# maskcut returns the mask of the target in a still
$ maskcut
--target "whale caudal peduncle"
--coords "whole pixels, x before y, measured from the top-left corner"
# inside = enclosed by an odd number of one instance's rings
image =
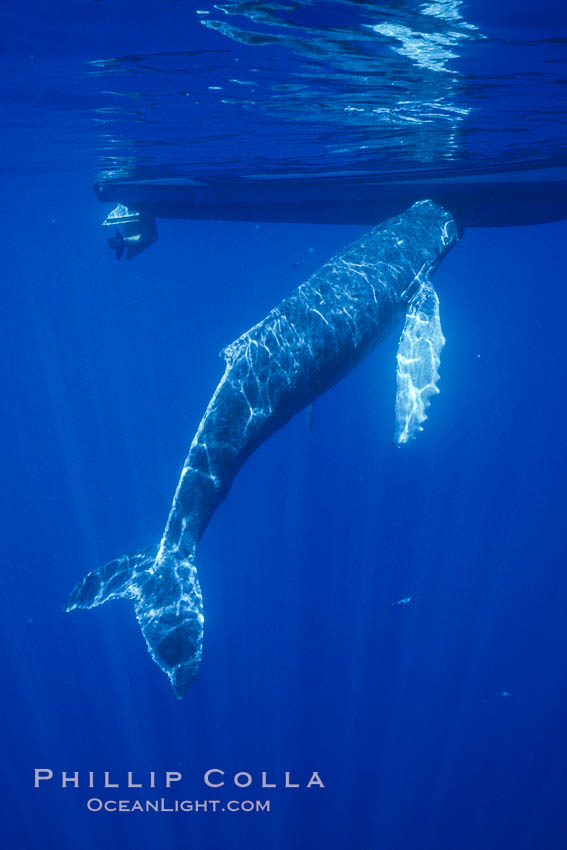
[[[457,228],[450,214],[430,201],[420,201],[399,216],[385,221],[337,254],[279,304],[265,318],[224,349],[225,370],[200,423],[185,461],[162,539],[158,546],[118,559],[88,574],[73,590],[66,609],[91,608],[112,599],[131,598],[151,656],[169,678],[175,694],[181,699],[190,686],[201,662],[203,638],[203,606],[195,562],[195,548],[220,502],[225,498],[240,467],[262,442],[349,372],[407,315],[398,357],[397,443],[407,442],[420,427],[429,395],[436,391],[438,356],[443,339],[438,318],[438,303],[429,279],[440,261],[457,240]]]

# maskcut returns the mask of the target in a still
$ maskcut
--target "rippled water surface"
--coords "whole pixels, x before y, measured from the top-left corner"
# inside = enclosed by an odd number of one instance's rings
[[[5,55],[3,103],[19,144],[4,140],[4,164],[23,166],[28,152],[37,167],[50,167],[56,145],[66,168],[81,154],[91,156],[98,178],[263,175],[326,175],[371,173],[378,176],[448,174],[563,164],[566,158],[565,130],[567,38],[559,5],[546,4],[536,18],[528,7],[454,1],[373,3],[344,0],[203,3],[143,3],[143,21],[137,19],[131,3],[56,4],[53,16],[46,12],[15,36]],[[61,28],[67,28],[65,59],[62,63]],[[5,31],[15,24],[4,11]],[[34,38],[34,28],[41,28],[41,38]]]

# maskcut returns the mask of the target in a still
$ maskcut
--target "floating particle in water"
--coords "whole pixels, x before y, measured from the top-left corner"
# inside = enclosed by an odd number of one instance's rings
[[[481,700],[485,703],[489,703],[511,698],[515,695],[511,692],[506,690],[498,690]]]
[[[415,596],[408,596],[399,599],[391,603],[391,608],[405,607],[414,600]]]

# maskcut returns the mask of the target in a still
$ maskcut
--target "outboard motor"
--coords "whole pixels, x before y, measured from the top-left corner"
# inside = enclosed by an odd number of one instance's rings
[[[118,260],[126,253],[126,259],[131,260],[158,239],[155,219],[151,216],[135,211],[129,210],[124,204],[118,204],[109,214],[103,222],[103,227],[115,227],[115,235],[108,237],[108,244]]]

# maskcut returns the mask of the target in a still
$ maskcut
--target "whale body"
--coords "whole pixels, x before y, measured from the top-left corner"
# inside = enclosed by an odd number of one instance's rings
[[[406,316],[398,351],[395,441],[401,446],[420,430],[431,395],[437,391],[439,353],[444,341],[439,321],[438,299],[431,283],[431,274],[458,237],[458,229],[450,213],[430,201],[420,201],[400,215],[382,223],[340,252],[280,303],[265,318],[224,349],[225,370],[195,434],[183,466],[163,536],[158,545],[133,555],[121,557],[88,574],[72,591],[66,610],[94,607],[112,599],[130,598],[151,656],[169,678],[175,694],[181,699],[192,683],[202,658],[204,614],[195,558],[196,547],[220,502],[225,498],[239,469],[260,444],[353,369]]]

